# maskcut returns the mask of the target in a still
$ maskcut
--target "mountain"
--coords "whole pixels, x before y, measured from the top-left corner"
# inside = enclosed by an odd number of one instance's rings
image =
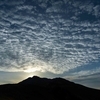
[[[41,78],[37,76],[33,76],[32,78],[29,78],[20,82],[16,84],[12,84],[0,85],[0,100],[75,100],[73,99],[78,100],[100,100],[100,90],[98,90],[90,88],[77,84],[74,83],[69,81],[62,78],[46,79],[48,78]]]

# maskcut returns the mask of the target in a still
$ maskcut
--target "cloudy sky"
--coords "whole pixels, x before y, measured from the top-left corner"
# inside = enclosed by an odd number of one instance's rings
[[[51,78],[56,77],[62,77],[81,84],[91,87],[100,89],[100,1],[98,0],[42,0],[0,0],[0,84],[12,83],[17,82],[27,77],[35,75],[39,75],[41,77],[47,77]]]

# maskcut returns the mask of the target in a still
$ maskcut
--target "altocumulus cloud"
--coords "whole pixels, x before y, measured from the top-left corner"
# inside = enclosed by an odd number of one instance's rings
[[[0,70],[3,71],[24,71],[28,69],[33,69],[33,71],[39,71],[43,72],[47,71],[58,74],[62,74],[63,72],[83,66],[93,62],[98,62],[100,59],[100,22],[98,18],[100,17],[100,10],[97,8],[100,8],[100,5],[95,5],[89,1],[85,2],[85,3],[77,1],[63,0],[57,0],[59,1],[53,0],[29,0],[31,1],[25,0],[1,0],[0,3]],[[93,19],[88,19],[84,17],[84,19],[82,16],[86,11],[87,15],[92,16]]]

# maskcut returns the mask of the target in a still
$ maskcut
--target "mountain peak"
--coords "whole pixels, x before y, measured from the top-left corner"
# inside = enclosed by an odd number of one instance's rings
[[[70,86],[76,84],[74,83],[62,78],[55,78],[51,79],[45,78],[41,78],[38,76],[32,76],[34,77],[30,77],[20,82],[19,84],[29,84],[39,86],[45,86],[43,87],[48,86],[65,86],[63,85]]]
[[[38,76],[33,76],[32,79],[40,79],[40,77]]]
[[[41,85],[49,83],[50,79],[45,78],[41,78],[38,76],[32,76],[34,77],[30,77],[18,83],[21,84],[28,84],[37,85]]]

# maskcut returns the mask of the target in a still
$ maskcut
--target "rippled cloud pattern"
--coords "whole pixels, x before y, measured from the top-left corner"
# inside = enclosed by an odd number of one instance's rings
[[[58,74],[62,74],[62,73],[91,63],[100,62],[100,3],[96,4],[96,1],[91,2],[91,0],[83,3],[82,1],[73,0],[19,0],[0,0],[0,70],[3,71],[24,71],[28,69],[32,69],[36,71],[46,72],[47,71]],[[95,66],[94,69],[95,71]]]

